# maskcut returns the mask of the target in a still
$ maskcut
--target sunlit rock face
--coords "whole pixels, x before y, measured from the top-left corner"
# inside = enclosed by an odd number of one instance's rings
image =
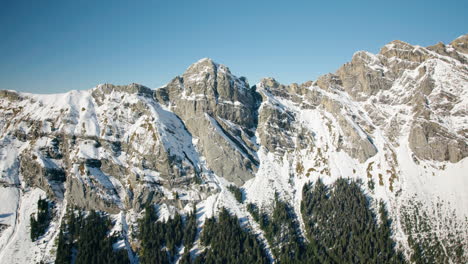
[[[225,66],[205,58],[193,64],[163,87],[152,89],[139,84],[120,85],[102,84],[90,90],[50,95],[38,95],[0,90],[0,196],[18,212],[25,213],[40,193],[56,203],[53,226],[43,241],[28,246],[37,248],[37,260],[52,260],[53,238],[67,208],[106,211],[124,229],[130,227],[137,229],[137,216],[147,205],[158,204],[162,217],[168,218],[177,211],[188,212],[197,203],[197,216],[200,223],[225,207],[242,219],[249,228],[262,235],[247,211],[245,204],[254,203],[268,212],[277,197],[290,204],[296,215],[301,215],[302,186],[320,179],[329,184],[340,178],[355,178],[371,201],[384,201],[393,220],[392,225],[398,245],[409,256],[408,238],[412,229],[419,234],[416,223],[407,217],[422,214],[430,227],[438,227],[437,232],[427,233],[419,239],[433,236],[445,242],[448,259],[458,245],[468,246],[466,226],[467,209],[466,174],[468,150],[468,35],[463,35],[449,44],[439,43],[429,47],[422,47],[395,40],[383,47],[377,55],[360,50],[335,72],[301,84],[282,84],[273,78],[266,78],[251,86],[245,77],[237,77]],[[0,247],[22,245],[12,233],[25,224],[20,213],[10,213],[5,217],[8,227],[0,226]],[[245,202],[240,204],[229,191],[229,185],[237,185]],[[298,217],[299,229],[302,219]],[[458,239],[448,240],[453,235]]]

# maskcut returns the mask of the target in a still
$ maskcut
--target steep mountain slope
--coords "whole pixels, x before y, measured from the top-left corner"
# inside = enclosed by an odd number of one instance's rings
[[[302,190],[305,183],[321,180],[329,184],[340,178],[361,179],[363,191],[370,197],[375,209],[379,200],[385,201],[392,220],[393,238],[408,257],[415,248],[408,242],[435,247],[445,255],[447,261],[456,262],[468,259],[468,143],[468,35],[464,35],[447,45],[441,43],[425,48],[398,41],[389,42],[377,55],[361,51],[354,54],[352,60],[333,73],[322,76],[316,81],[300,84],[282,85],[270,77],[251,87],[245,78],[234,76],[227,67],[206,59],[198,61],[164,87],[153,90],[138,84],[123,86],[104,84],[87,91],[72,91],[64,94],[42,95],[0,91],[0,139],[1,195],[3,203],[0,207],[0,261],[7,263],[51,262],[55,257],[55,241],[67,207],[74,206],[87,210],[107,211],[116,221],[115,229],[122,231],[124,241],[115,246],[128,248],[130,261],[134,259],[131,246],[136,240],[131,234],[137,227],[137,217],[147,204],[158,204],[161,217],[166,219],[177,211],[188,212],[196,202],[198,226],[225,206],[243,220],[242,225],[247,227],[262,240],[270,257],[271,253],[264,233],[247,209],[247,203],[253,203],[266,211],[271,211],[276,194],[292,206],[303,234],[305,230],[301,212]],[[40,195],[54,201],[54,216],[46,233],[36,242],[29,241],[29,218]],[[241,204],[227,188],[232,184],[242,187],[245,202]],[[194,255],[203,246],[197,241],[192,251]],[[465,249],[461,257],[455,254],[457,248]]]

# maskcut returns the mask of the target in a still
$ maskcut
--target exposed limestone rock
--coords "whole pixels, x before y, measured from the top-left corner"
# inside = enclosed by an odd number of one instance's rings
[[[107,200],[100,197],[96,189],[92,189],[89,185],[84,184],[82,180],[74,176],[67,178],[68,200],[70,204],[88,210],[100,210],[115,214],[116,213],[120,212],[120,208],[112,201]]]
[[[263,103],[259,111],[259,123],[257,131],[259,135],[260,143],[269,151],[281,156],[285,153],[293,150],[297,147],[303,149],[311,146],[305,146],[313,143],[313,136],[311,132],[302,128],[297,129],[296,118],[293,113],[283,106],[277,101],[271,98],[281,98],[289,100],[304,109],[313,109],[321,105],[324,99],[323,94],[318,90],[313,88],[317,84],[310,81],[299,85],[295,83],[288,85],[281,84],[273,78],[264,78],[259,85],[259,93],[261,94]],[[296,135],[297,142],[293,142]]]
[[[265,147],[268,151],[279,154],[280,156],[286,152],[286,151],[294,149],[295,144],[292,138],[295,131],[292,125],[295,120],[293,114],[282,108],[271,104],[264,104],[261,108],[259,114],[259,126],[258,130],[261,145]]]
[[[467,61],[466,57],[462,55],[457,52],[458,51],[462,52],[465,46],[463,41],[461,41],[457,43],[457,45],[459,50],[455,50],[452,46],[447,46],[440,42],[438,44],[431,46],[427,47],[427,49],[438,53],[444,56],[448,56],[460,61],[460,62],[464,63],[468,62]]]
[[[182,74],[163,87],[153,90],[139,84],[121,85],[103,84],[90,91],[77,91],[55,97],[35,96],[8,91],[0,91],[0,134],[26,145],[20,156],[20,171],[27,184],[43,189],[52,197],[62,199],[65,181],[69,203],[83,208],[101,210],[113,213],[132,208],[140,210],[148,203],[162,202],[180,207],[185,203],[168,196],[174,190],[199,190],[198,195],[219,191],[210,185],[213,174],[239,185],[253,178],[260,166],[258,151],[262,149],[277,156],[296,159],[295,154],[303,150],[317,156],[327,176],[329,150],[344,152],[362,164],[382,150],[386,156],[392,152],[386,148],[396,147],[407,138],[415,160],[424,160],[457,162],[468,156],[465,93],[468,76],[466,56],[468,34],[447,45],[441,43],[425,48],[398,41],[391,41],[376,55],[366,52],[356,52],[351,61],[338,69],[335,74],[326,74],[314,82],[284,85],[271,78],[265,78],[258,85],[250,87],[246,79],[234,76],[227,67],[206,58],[192,65]],[[316,132],[309,126],[315,122],[302,115],[303,109],[322,122]],[[69,105],[56,104],[50,98],[68,100]],[[326,143],[322,150],[314,149],[314,145]],[[392,181],[396,179],[397,169],[392,167]]]
[[[64,170],[45,158],[37,156],[34,154],[30,155],[25,153],[20,156],[20,172],[23,177],[26,183],[32,186],[40,188],[44,190],[50,198],[62,197],[64,192],[62,183],[66,180],[66,175]]]
[[[397,139],[401,136],[401,126],[400,121],[398,115],[396,115],[392,117],[386,128],[386,135],[389,140],[396,146],[399,146]]]
[[[131,207],[138,211],[142,210],[148,204],[157,203],[161,201],[163,196],[163,194],[155,189],[148,185],[139,185],[136,189],[134,193],[134,197]]]
[[[468,146],[465,139],[455,137],[444,128],[436,123],[428,121],[421,120],[412,125],[409,137],[409,146],[418,158],[431,160],[444,161],[457,162],[468,155]]]
[[[386,77],[382,64],[377,57],[366,52],[357,52],[353,57],[352,61],[343,65],[336,73],[341,81],[344,89],[347,92],[357,100],[366,100],[369,96],[374,95],[380,91],[389,89],[392,84],[392,80]]]
[[[340,127],[344,133],[347,144],[345,145],[345,149],[348,154],[352,157],[358,159],[362,163],[366,161],[369,158],[373,156],[377,153],[377,149],[374,145],[370,136],[364,137],[363,138],[362,134],[366,134],[364,131],[358,132],[354,126],[349,123],[351,122],[342,117],[340,117],[339,120]]]
[[[100,160],[101,165],[100,168],[103,172],[109,175],[112,175],[118,179],[122,178],[127,175],[129,174],[128,169],[121,165],[115,163],[107,159],[103,159],[105,160]]]
[[[441,43],[425,48],[411,45],[401,41],[393,41],[383,47],[378,55],[373,55],[366,52],[357,52],[350,63],[344,65],[336,72],[337,78],[329,74],[319,78],[316,85],[329,92],[332,85],[337,91],[341,85],[345,91],[355,99],[364,101],[373,95],[379,95],[379,103],[388,104],[403,104],[411,106],[414,118],[425,120],[423,124],[432,124],[430,129],[426,126],[421,128],[416,125],[411,126],[410,147],[418,158],[435,160],[456,162],[467,156],[464,150],[466,144],[459,137],[459,131],[450,131],[442,129],[443,125],[433,121],[439,118],[456,115],[463,116],[463,110],[452,114],[452,110],[458,102],[456,97],[452,96],[450,92],[446,90],[440,91],[434,79],[438,63],[455,64],[458,71],[466,73],[466,68],[460,67],[450,57],[462,63],[466,63],[466,57],[459,52],[463,52],[468,34],[452,42],[450,46]],[[366,110],[375,123],[386,128],[387,134],[395,143],[399,134],[397,130],[402,124],[393,120],[391,126],[387,126],[384,113],[376,112],[369,104]],[[387,91],[393,86],[399,77],[399,84],[411,93],[402,93],[403,96],[392,97]],[[373,153],[370,140],[360,151],[353,151],[357,153]],[[336,105],[334,109],[330,104],[323,100],[322,105],[330,112],[336,114]],[[418,68],[418,75],[408,76],[403,76],[404,72]],[[428,140],[427,135],[433,132],[438,135],[439,139]],[[340,120],[341,128],[346,127],[347,123]],[[354,139],[354,146],[357,137],[349,136]],[[368,154],[358,158],[362,160]]]
[[[405,70],[411,70],[416,68],[423,62],[431,57],[428,51],[421,47],[415,47],[407,43],[397,40],[396,40],[389,43],[382,48],[377,56],[382,64],[389,69],[385,74],[386,77],[392,80],[395,80],[403,74]]]
[[[282,155],[287,151],[295,149],[297,147],[293,140],[294,135],[298,140],[297,145],[300,146],[304,144],[299,141],[307,137],[311,137],[311,132],[307,132],[303,130],[296,131],[295,120],[294,114],[289,111],[277,101],[270,99],[270,95],[280,98],[287,99],[305,108],[315,107],[319,106],[334,116],[339,121],[338,123],[344,134],[344,142],[336,142],[336,148],[339,149],[343,148],[350,156],[363,162],[377,153],[377,148],[373,145],[371,137],[360,127],[361,131],[357,131],[356,128],[361,126],[357,123],[352,125],[350,120],[342,114],[343,107],[341,103],[321,93],[320,90],[312,89],[314,83],[308,83],[301,85],[293,84],[288,86],[282,85],[272,78],[262,79],[260,92],[265,103],[261,106],[259,113],[259,123],[258,130],[261,145],[266,147],[270,151]],[[328,75],[320,79],[321,85],[326,83],[333,84],[335,88],[322,89],[331,92],[341,83],[335,75]],[[372,126],[361,120],[361,125],[366,127],[369,133],[373,130]],[[366,137],[361,136],[366,133]]]
[[[464,34],[466,35],[461,36],[450,43],[451,46],[459,52],[466,54],[468,54],[468,34]]]
[[[198,135],[199,141],[197,145],[199,151],[203,153],[211,169],[217,174],[237,184],[241,184],[252,177],[254,172],[257,170],[258,162],[255,156],[253,156],[252,151],[245,145],[241,139],[230,134],[224,130],[216,119],[207,114],[197,119],[191,119],[195,122],[187,122],[187,127],[192,127],[191,133]],[[226,157],[230,162],[224,162]]]
[[[350,123],[356,121],[350,120],[348,116],[343,115],[342,110],[343,106],[338,102],[328,97],[324,97],[321,106],[330,113],[335,116],[341,129],[344,134],[344,150],[352,157],[357,159],[361,162],[363,162],[377,153],[377,150],[372,141],[371,137],[356,123],[354,125]],[[358,131],[359,128],[362,131]]]
[[[245,78],[238,78],[231,74],[227,67],[215,63],[209,59],[203,59],[189,67],[183,75],[172,80],[167,86],[156,90],[154,96],[158,102],[168,105],[181,119],[189,132],[199,140],[197,148],[207,160],[208,165],[217,175],[240,184],[253,177],[258,165],[258,160],[254,154],[255,144],[253,140],[254,130],[257,125],[257,111],[259,97],[254,88],[250,87]],[[231,160],[233,164],[222,162],[227,159]]]
[[[0,98],[5,98],[11,101],[18,101],[23,100],[23,97],[18,94],[17,92],[8,90],[0,90]]]
[[[297,133],[296,140],[296,150],[301,150],[310,149],[315,146],[315,138],[316,134],[312,132],[311,134],[310,130],[305,127],[301,126]]]
[[[399,40],[395,40],[386,45],[381,49],[380,54],[388,58],[394,57],[403,60],[416,63],[421,63],[431,57],[430,54],[420,47],[415,47],[405,42]]]
[[[321,76],[317,79],[316,84],[319,87],[324,90],[329,91],[332,89],[336,89],[340,90],[343,85],[343,84],[341,80],[337,75],[329,73]]]
[[[219,65],[208,59],[204,59],[192,65],[191,65],[183,75],[174,79],[168,86],[161,89],[156,90],[156,98],[162,101],[165,98],[170,100],[174,105],[177,114],[185,121],[187,115],[205,113],[225,119],[248,129],[255,127],[256,123],[255,111],[257,106],[257,97],[254,89],[250,88],[248,82],[243,78],[238,78],[231,74],[228,68],[223,65]]]
[[[105,96],[113,92],[113,91],[131,94],[137,94],[142,96],[151,97],[152,97],[153,91],[149,88],[139,84],[133,83],[129,85],[118,85],[106,84],[100,85],[95,89],[93,90],[92,95],[95,99],[98,104],[99,104],[103,101]]]

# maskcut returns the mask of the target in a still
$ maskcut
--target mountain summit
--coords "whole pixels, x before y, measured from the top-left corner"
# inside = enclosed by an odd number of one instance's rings
[[[104,212],[114,220],[112,233],[121,235],[113,247],[126,249],[131,262],[137,263],[139,242],[133,233],[138,232],[142,210],[156,204],[160,220],[167,220],[177,214],[188,214],[196,204],[196,222],[201,230],[207,220],[225,208],[240,219],[243,228],[251,231],[264,247],[271,262],[278,257],[276,250],[281,243],[274,239],[252,212],[253,204],[268,215],[275,212],[274,204],[283,201],[291,210],[298,236],[309,239],[310,231],[304,203],[309,184],[333,184],[341,179],[356,181],[377,216],[379,200],[385,205],[391,218],[391,237],[408,261],[419,253],[420,247],[429,251],[421,256],[449,263],[462,263],[468,261],[468,177],[468,34],[446,45],[441,43],[428,47],[415,46],[401,41],[392,41],[375,54],[359,51],[335,72],[302,84],[283,85],[272,78],[265,78],[252,87],[244,77],[237,77],[225,66],[206,58],[193,64],[163,87],[152,89],[139,84],[121,85],[103,84],[89,90],[47,95],[0,91],[0,199],[0,261],[6,263],[54,262],[58,240],[70,209]],[[32,214],[39,214],[36,207],[41,196],[53,204],[49,227],[34,243],[29,238]],[[192,248],[180,249],[180,255],[190,251],[193,257],[207,248],[197,240]]]

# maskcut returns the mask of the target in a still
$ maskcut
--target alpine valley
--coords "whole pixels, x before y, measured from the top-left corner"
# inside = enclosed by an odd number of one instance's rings
[[[49,95],[21,93],[8,90],[0,90],[0,263],[353,263],[468,263],[468,35],[463,35],[447,45],[442,43],[427,47],[416,46],[400,41],[393,41],[383,47],[377,55],[361,50],[335,72],[302,84],[283,85],[271,77],[251,86],[245,77],[237,77],[225,66],[206,58],[198,61],[163,87],[151,89],[139,84],[122,85],[102,84],[92,89]]]

